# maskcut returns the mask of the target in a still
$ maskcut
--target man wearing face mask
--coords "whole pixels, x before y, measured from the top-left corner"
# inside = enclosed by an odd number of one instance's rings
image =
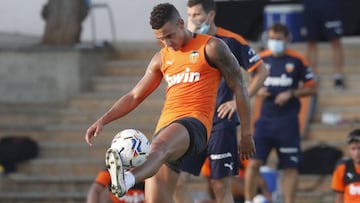
[[[174,197],[177,203],[182,203],[193,202],[192,197],[186,187],[190,177],[190,174],[199,175],[203,164],[206,158],[210,157],[211,175],[209,178],[215,195],[216,202],[234,202],[231,190],[231,180],[233,176],[237,175],[239,161],[238,157],[237,136],[237,127],[239,124],[239,119],[234,113],[236,110],[233,94],[222,78],[217,94],[216,112],[214,112],[213,125],[207,149],[201,154],[195,157],[190,157],[184,160]],[[187,25],[189,30],[196,33],[207,34],[215,36],[222,39],[228,46],[244,70],[254,75],[248,87],[248,94],[251,96],[255,95],[257,91],[262,85],[265,79],[268,75],[268,71],[258,55],[241,36],[232,32],[216,26],[214,21],[216,10],[215,2],[212,0],[188,0],[187,5],[188,21]]]
[[[245,203],[250,203],[256,193],[256,178],[260,176],[259,171],[261,165],[265,164],[271,150],[275,148],[277,152],[279,163],[278,167],[284,172],[284,177],[282,190],[284,194],[284,203],[294,203],[295,192],[297,187],[299,160],[300,162],[300,142],[298,114],[300,109],[299,97],[312,95],[316,93],[316,82],[305,58],[300,54],[286,47],[289,37],[289,32],[286,26],[282,24],[274,24],[267,30],[268,38],[267,44],[268,49],[260,53],[262,59],[269,70],[269,75],[265,81],[263,86],[257,93],[262,99],[260,115],[255,124],[254,138],[257,151],[248,164],[245,174]]]

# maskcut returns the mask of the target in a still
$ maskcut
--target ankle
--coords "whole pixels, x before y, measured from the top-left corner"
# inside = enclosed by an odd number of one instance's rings
[[[128,171],[124,173],[124,180],[126,188],[126,192],[127,191],[135,185],[135,176],[130,172]]]

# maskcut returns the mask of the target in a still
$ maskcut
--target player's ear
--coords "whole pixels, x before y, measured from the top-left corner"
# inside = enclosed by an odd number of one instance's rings
[[[293,39],[292,34],[293,33],[289,33],[289,36],[288,34],[286,42],[290,42],[288,43],[292,42]]]
[[[184,29],[185,25],[184,21],[181,17],[179,20],[178,18],[178,24],[181,29]]]
[[[209,14],[210,22],[214,22],[215,18],[216,12],[215,10],[211,10],[210,12],[209,10],[208,16]]]

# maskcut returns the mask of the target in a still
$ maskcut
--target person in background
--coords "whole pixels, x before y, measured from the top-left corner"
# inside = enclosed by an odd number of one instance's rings
[[[217,91],[221,78],[224,78],[234,94],[236,102],[236,111],[241,120],[241,138],[239,144],[240,155],[242,159],[248,159],[256,152],[251,131],[250,102],[246,87],[239,64],[227,45],[221,40],[209,35],[195,34],[186,29],[184,21],[175,7],[169,3],[163,3],[155,6],[150,14],[150,24],[156,37],[164,45],[159,52],[154,54],[141,80],[128,92],[117,100],[113,106],[88,128],[85,134],[85,141],[91,146],[93,136],[98,136],[105,125],[126,115],[133,110],[153,92],[160,84],[163,79],[168,83],[165,100],[159,120],[151,143],[149,157],[141,166],[133,168],[129,171],[125,171],[120,155],[116,150],[109,148],[106,153],[106,164],[110,173],[112,185],[111,190],[117,197],[121,197],[137,183],[145,180],[145,195],[146,202],[173,202],[173,194],[179,173],[182,160],[189,156],[198,154],[205,149],[211,130]]]
[[[249,160],[240,160],[240,164],[238,170],[238,174],[236,175],[231,177],[231,193],[233,197],[234,201],[234,203],[243,203],[244,201],[244,182],[245,170],[248,164]],[[206,200],[202,202],[202,201],[199,203],[214,203],[216,202],[216,198],[211,185],[211,171],[210,162],[209,158],[207,158],[202,167],[201,171],[201,175],[205,177],[208,182],[208,193],[210,194],[211,200]],[[263,176],[259,176],[258,183],[258,193],[264,195],[268,201],[269,202],[271,202],[271,193],[265,179]]]
[[[360,142],[360,129],[354,129],[348,134],[347,139],[347,147],[349,155],[349,158],[341,161],[336,167],[333,173],[332,180],[332,189],[336,192],[335,196],[334,203],[356,203],[360,202]]]
[[[115,196],[110,192],[109,188],[111,185],[111,178],[109,172],[106,167],[103,170],[99,171],[87,194],[87,196],[86,203],[140,203],[144,203],[145,196],[144,189],[144,183],[142,182],[137,184],[131,189],[127,192],[125,196],[121,197],[120,199]]]
[[[211,133],[207,148],[200,155],[189,157],[184,159],[180,174],[175,191],[174,198],[178,203],[193,202],[191,194],[187,187],[191,174],[199,176],[201,168],[207,157],[210,157],[211,173],[211,178],[210,182],[214,192],[216,201],[219,202],[233,202],[233,197],[231,191],[231,180],[233,176],[237,175],[237,169],[239,165],[238,153],[237,128],[239,120],[235,113],[236,107],[232,92],[224,80],[221,80],[217,95],[216,110],[214,113],[213,124]],[[188,17],[187,21],[188,29],[193,32],[211,35],[221,39],[228,45],[230,49],[237,59],[240,65],[245,71],[250,72],[254,75],[248,87],[248,94],[251,96],[256,94],[256,92],[261,86],[268,74],[268,71],[256,52],[251,48],[243,37],[228,30],[216,26],[214,22],[216,7],[214,0],[189,0],[187,3],[187,11]]]
[[[268,161],[267,159],[272,149],[276,149],[279,161],[279,169],[283,169],[284,177],[283,182],[284,203],[294,203],[298,177],[298,170],[301,156],[300,141],[300,135],[298,115],[300,108],[300,97],[312,95],[316,93],[317,87],[313,74],[306,60],[302,55],[295,51],[287,48],[287,43],[289,39],[289,30],[284,24],[276,23],[267,29],[268,37],[268,49],[260,53],[260,55],[269,70],[269,75],[265,81],[263,87],[258,91],[257,95],[262,98],[260,114],[254,125],[254,138],[257,151],[250,160],[245,172],[245,203],[250,203],[256,194],[257,178],[260,174],[259,168]]]
[[[341,42],[341,37],[343,33],[343,29],[342,16],[341,12],[342,10],[341,0],[303,0],[304,10],[305,39],[307,42],[307,57],[311,67],[312,67],[314,73],[318,75],[318,56],[317,43],[325,40],[331,42],[333,53],[334,77],[334,85],[336,89],[344,89],[345,87],[343,65],[344,58],[342,45]]]

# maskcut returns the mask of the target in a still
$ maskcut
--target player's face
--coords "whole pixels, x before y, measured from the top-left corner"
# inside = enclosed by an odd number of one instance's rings
[[[187,7],[187,17],[188,15],[187,22],[187,27],[191,32],[195,32],[195,30],[201,26],[204,22],[209,20],[208,17],[208,15],[204,10],[201,4],[198,4],[191,7]],[[205,22],[208,23],[210,22]]]
[[[169,47],[174,50],[176,51],[181,49],[184,43],[184,24],[183,20],[179,19],[178,21],[174,22],[170,21],[165,24],[164,26],[159,29],[153,31],[157,39],[165,46]]]
[[[360,142],[351,142],[348,146],[349,153],[350,157],[354,160],[355,163],[360,164]]]
[[[281,56],[284,54],[286,47],[286,43],[287,39],[285,35],[283,33],[279,32],[274,32],[273,30],[269,30],[268,35],[267,47],[271,50],[274,56]]]

